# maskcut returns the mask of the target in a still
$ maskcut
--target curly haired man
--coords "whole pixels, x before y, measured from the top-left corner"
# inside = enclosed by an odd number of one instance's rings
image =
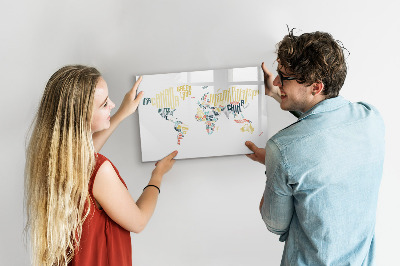
[[[253,153],[246,156],[265,165],[267,179],[264,194],[260,203],[260,213],[269,231],[280,235],[280,241],[285,242],[281,265],[374,265],[376,207],[384,160],[384,123],[377,109],[371,105],[363,102],[353,103],[338,95],[348,73],[342,45],[328,33],[321,32],[305,33],[299,36],[295,36],[292,29],[277,46],[277,74],[276,78],[262,63],[266,94],[277,100],[280,104],[281,109],[289,111],[298,117],[297,121],[279,132],[268,140],[265,149],[259,148],[249,141],[245,143]]]

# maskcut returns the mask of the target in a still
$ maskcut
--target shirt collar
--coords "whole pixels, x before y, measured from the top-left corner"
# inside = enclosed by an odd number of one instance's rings
[[[338,109],[343,106],[350,103],[350,102],[341,96],[339,94],[339,96],[332,98],[327,99],[320,102],[304,113],[299,117],[298,121],[299,121],[311,115],[331,111],[337,109]]]

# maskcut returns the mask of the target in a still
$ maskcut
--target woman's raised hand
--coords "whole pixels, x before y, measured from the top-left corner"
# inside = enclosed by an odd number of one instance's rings
[[[134,113],[136,110],[143,96],[144,92],[142,90],[136,97],[136,93],[139,86],[142,80],[142,75],[134,84],[131,90],[128,91],[125,96],[117,112],[118,113],[124,118]]]

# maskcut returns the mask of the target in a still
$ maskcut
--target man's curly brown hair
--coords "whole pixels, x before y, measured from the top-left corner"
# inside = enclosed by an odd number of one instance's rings
[[[300,84],[304,83],[308,86],[315,82],[321,82],[325,85],[322,93],[328,98],[332,98],[338,96],[339,92],[343,85],[347,74],[347,68],[343,50],[344,48],[340,42],[335,40],[329,33],[321,32],[305,33],[299,36],[295,36],[292,29],[277,45],[277,60],[285,69],[288,75],[294,75]]]

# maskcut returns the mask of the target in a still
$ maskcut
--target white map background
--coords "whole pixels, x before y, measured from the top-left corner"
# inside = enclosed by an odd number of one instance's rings
[[[240,68],[188,72],[150,75],[145,75],[137,92],[144,91],[144,96],[139,106],[139,115],[142,161],[156,161],[162,158],[174,150],[178,150],[177,159],[230,155],[250,153],[248,149],[243,143],[247,140],[253,141],[256,145],[261,146],[265,144],[267,138],[266,129],[267,121],[266,106],[262,73],[260,67]]]

